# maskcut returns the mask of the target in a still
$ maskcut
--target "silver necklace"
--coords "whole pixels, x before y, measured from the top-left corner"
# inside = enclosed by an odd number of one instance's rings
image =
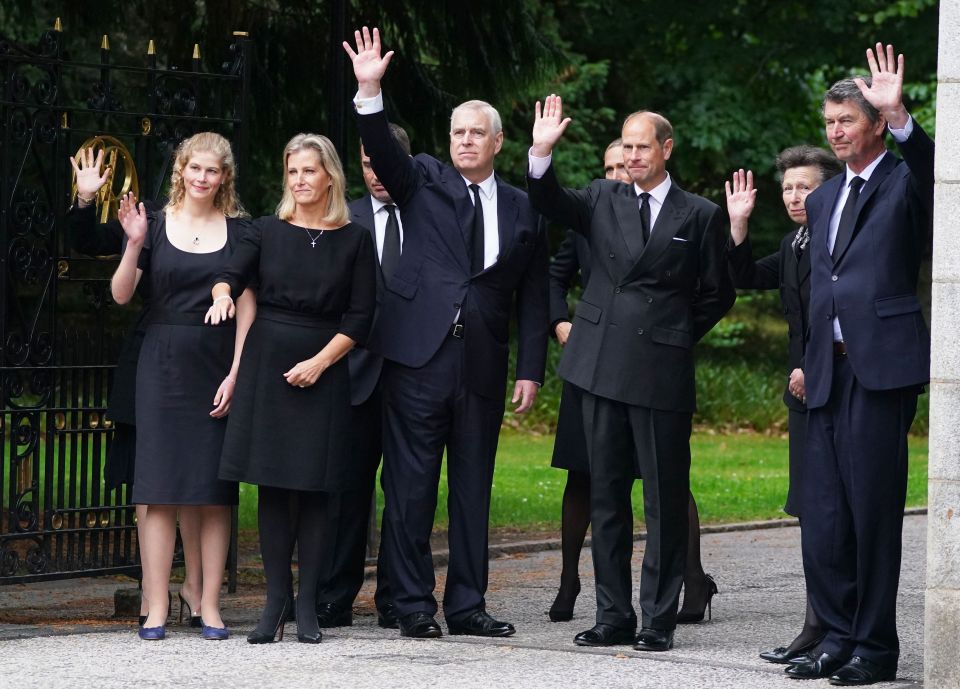
[[[313,248],[315,248],[317,240],[324,234],[324,230],[319,230],[319,233],[315,236],[311,234],[310,230],[305,227],[303,229],[307,234],[310,240],[311,246]]]
[[[200,240],[199,236],[195,236],[192,243],[193,243],[194,246],[199,246],[200,242]]]

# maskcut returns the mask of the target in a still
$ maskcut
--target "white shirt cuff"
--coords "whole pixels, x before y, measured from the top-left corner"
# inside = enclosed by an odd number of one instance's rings
[[[543,177],[550,166],[552,162],[552,154],[545,157],[537,157],[532,154],[532,146],[528,153],[529,176],[534,179],[539,179]]]
[[[360,98],[359,91],[353,100],[357,112],[362,115],[375,114],[384,110],[382,92],[381,90],[376,96],[369,98]]]
[[[905,126],[901,129],[896,129],[888,125],[889,131],[897,143],[902,143],[908,139],[912,133],[913,129],[913,117],[909,116]]]

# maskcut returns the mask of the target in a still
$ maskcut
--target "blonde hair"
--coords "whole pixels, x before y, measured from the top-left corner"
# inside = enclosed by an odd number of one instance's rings
[[[294,215],[296,204],[293,194],[287,183],[286,167],[290,155],[296,152],[311,150],[317,153],[320,164],[331,179],[331,186],[328,192],[326,213],[322,221],[341,227],[349,221],[349,214],[346,202],[346,183],[340,159],[332,142],[326,136],[310,133],[301,133],[294,136],[286,145],[283,152],[283,192],[281,200],[276,209],[276,214],[280,220],[290,220]]]
[[[171,175],[167,209],[176,210],[182,207],[185,196],[185,187],[182,175],[183,169],[194,155],[203,152],[211,153],[219,158],[223,176],[214,198],[214,206],[223,212],[227,218],[248,217],[237,196],[236,189],[236,163],[229,141],[219,134],[212,132],[200,132],[182,141],[177,148]]]

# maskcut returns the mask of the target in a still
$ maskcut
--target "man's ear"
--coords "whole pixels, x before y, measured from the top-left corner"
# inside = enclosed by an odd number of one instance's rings
[[[670,158],[672,152],[673,144],[673,138],[668,138],[663,144],[662,148],[664,153],[664,159],[666,160]]]

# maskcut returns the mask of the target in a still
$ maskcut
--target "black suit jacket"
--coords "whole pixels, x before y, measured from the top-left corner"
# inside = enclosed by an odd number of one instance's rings
[[[835,261],[827,246],[830,218],[847,176],[841,174],[824,183],[807,197],[805,205],[810,226],[811,284],[810,331],[804,366],[808,409],[826,405],[830,393],[833,367],[833,315],[838,314],[850,366],[859,383],[868,390],[886,390],[923,385],[929,381],[930,337],[916,293],[919,268],[932,231],[934,143],[916,121],[909,140],[898,144],[903,160],[887,152],[862,189],[857,203],[853,237],[846,245],[835,247]]]
[[[725,226],[719,206],[672,185],[646,246],[642,238],[638,203],[633,186],[618,181],[596,180],[584,191],[562,189],[551,166],[542,179],[528,179],[532,204],[546,216],[588,237],[592,256],[590,280],[575,313],[575,321],[558,370],[562,378],[593,394],[621,402],[669,411],[692,412],[696,405],[692,346],[715,325],[733,303],[736,295],[727,270]]]
[[[382,370],[383,358],[366,347],[358,345],[348,353],[348,364],[351,386],[351,405],[360,405],[367,401],[375,389]],[[371,197],[369,194],[349,203],[352,222],[368,229],[376,247],[376,236]],[[378,268],[376,272],[376,308],[374,314],[375,323],[384,294],[384,281],[378,260]]]
[[[746,289],[779,289],[782,308],[788,327],[788,377],[783,396],[784,403],[790,408],[797,411],[806,411],[806,405],[789,393],[789,374],[796,368],[803,369],[805,341],[807,335],[810,292],[810,256],[809,245],[798,260],[792,246],[796,231],[792,231],[782,238],[778,252],[754,261],[749,237],[738,246],[731,246],[728,253],[730,271],[735,287]]]
[[[524,192],[497,180],[497,195],[500,250],[496,263],[477,274],[471,274],[468,245],[474,207],[462,177],[455,169],[423,153],[411,159],[390,136],[385,112],[357,116],[363,146],[379,179],[403,213],[404,245],[398,268],[385,289],[383,305],[367,346],[392,361],[415,368],[427,363],[444,341],[459,310],[464,324],[467,386],[476,394],[502,400],[506,390],[510,314],[515,299],[517,307],[518,344],[516,378],[543,382],[548,330],[548,247],[541,217],[531,207]]]
[[[589,281],[591,257],[588,240],[583,236],[569,230],[552,260],[549,268],[550,300],[550,316],[551,332],[559,321],[570,321],[570,316],[567,295],[574,284],[579,273],[581,283],[585,288]]]

